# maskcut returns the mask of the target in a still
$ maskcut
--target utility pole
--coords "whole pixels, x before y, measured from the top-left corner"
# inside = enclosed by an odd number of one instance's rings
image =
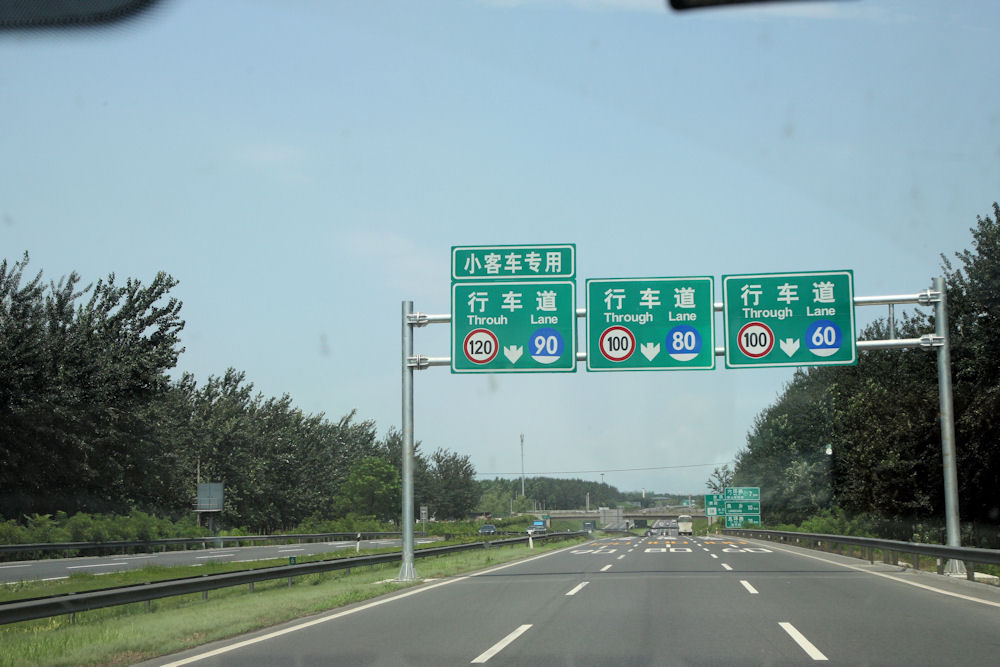
[[[521,458],[521,488],[522,498],[525,494],[525,487],[524,464],[524,433],[520,434]]]

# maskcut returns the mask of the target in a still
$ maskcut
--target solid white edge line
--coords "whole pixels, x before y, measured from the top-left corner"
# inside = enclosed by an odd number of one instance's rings
[[[722,563],[721,565],[725,570],[730,571],[732,570],[732,567],[725,563]]]
[[[740,582],[747,591],[751,594],[758,594],[758,592],[748,581],[744,580],[740,580]]]
[[[822,562],[858,571],[864,573],[880,577],[943,595],[956,598],[979,603],[990,606],[1000,608],[1000,602],[997,602],[945,590],[917,582],[907,580],[889,574],[867,570],[861,567],[829,560],[824,558],[779,547],[768,542],[770,548],[791,554],[813,559]]]
[[[530,624],[526,624],[520,626],[512,632],[495,644],[489,649],[472,660],[470,664],[484,663],[501,651],[529,629],[533,626]]]
[[[574,596],[578,592],[584,588],[590,582],[584,581],[579,584],[571,590],[564,595],[568,596]]]
[[[333,620],[427,591],[471,578],[491,573],[560,553],[577,547],[577,544],[572,546],[531,557],[515,561],[468,575],[447,579],[434,584],[415,587],[389,597],[381,598],[359,606],[269,633],[222,647],[163,665],[163,667],[178,667],[222,654],[296,631]]]
[[[828,661],[827,657],[821,652],[800,632],[789,622],[779,622],[779,625],[814,661]]]

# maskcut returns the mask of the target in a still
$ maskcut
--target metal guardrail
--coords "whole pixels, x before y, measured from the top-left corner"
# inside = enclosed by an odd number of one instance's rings
[[[724,529],[723,533],[728,535],[757,538],[788,543],[802,544],[804,541],[809,548],[818,548],[830,551],[835,547],[842,553],[844,546],[859,547],[865,550],[865,557],[871,563],[875,563],[874,550],[881,550],[883,562],[898,565],[900,553],[912,555],[914,560],[913,569],[919,569],[919,557],[925,556],[937,559],[937,574],[944,574],[944,560],[959,560],[966,564],[966,575],[969,580],[974,580],[973,563],[1000,565],[1000,550],[918,543],[872,538],[794,532],[747,529]]]
[[[165,551],[168,546],[184,546],[201,544],[203,549],[209,546],[223,546],[227,543],[250,542],[281,543],[328,540],[340,538],[347,540],[362,539],[399,536],[401,532],[352,532],[272,535],[266,536],[208,536],[189,538],[167,538],[143,541],[68,542],[17,544],[0,545],[0,553],[33,553],[54,551],[144,548],[150,548],[162,546]],[[422,532],[418,532],[414,535],[427,535]]]
[[[401,551],[387,554],[353,557],[187,578],[139,585],[43,597],[0,604],[0,625],[102,608],[200,592],[206,597],[208,591],[240,585],[250,585],[252,591],[253,583],[287,578],[290,586],[292,577],[401,561]],[[414,556],[420,558],[442,555],[472,550],[528,542],[528,536],[415,550]],[[582,532],[551,533],[532,538],[536,540],[561,539],[588,535]]]

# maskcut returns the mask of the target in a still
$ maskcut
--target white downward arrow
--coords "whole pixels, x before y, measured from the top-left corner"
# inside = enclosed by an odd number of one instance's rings
[[[504,348],[504,354],[511,363],[515,364],[522,355],[523,351],[523,346],[518,346],[512,345]]]
[[[787,356],[792,357],[800,347],[800,343],[798,339],[789,338],[778,342],[780,346]]]
[[[659,343],[646,343],[640,345],[640,351],[650,362],[660,353],[660,347]]]

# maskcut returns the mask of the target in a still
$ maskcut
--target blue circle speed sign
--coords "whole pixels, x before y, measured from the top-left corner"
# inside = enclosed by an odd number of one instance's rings
[[[670,357],[678,361],[689,361],[695,359],[701,351],[702,345],[701,335],[695,327],[688,325],[678,325],[670,330],[666,337],[666,346]]]
[[[561,335],[555,328],[544,327],[538,329],[531,334],[529,344],[529,352],[531,356],[536,362],[544,364],[550,364],[559,360],[563,353],[564,349],[564,341]]]
[[[839,351],[842,345],[842,332],[836,324],[829,320],[817,320],[807,328],[805,337],[808,349],[814,354],[821,357],[828,357]]]

